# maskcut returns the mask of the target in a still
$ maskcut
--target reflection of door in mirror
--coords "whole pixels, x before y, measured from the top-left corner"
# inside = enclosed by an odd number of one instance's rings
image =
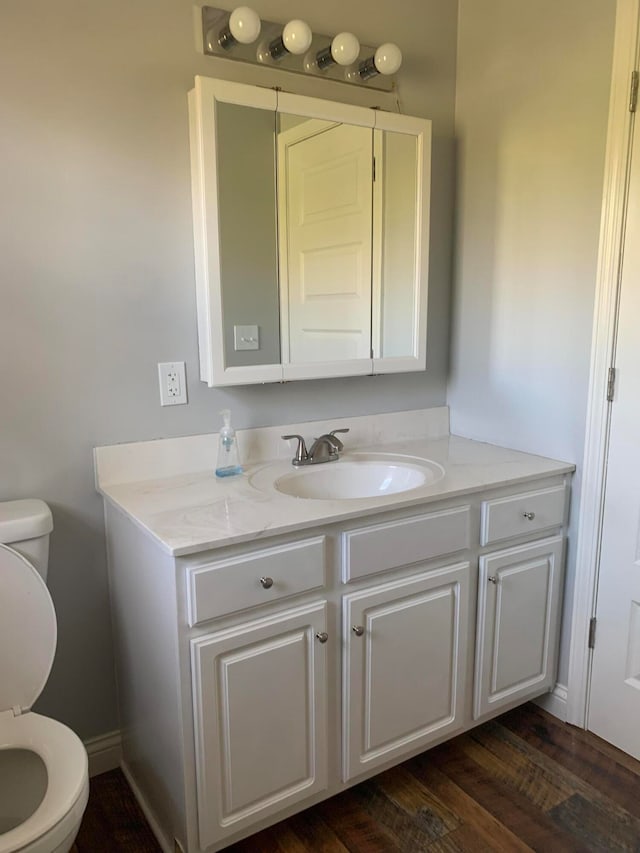
[[[282,351],[283,362],[295,364],[371,358],[371,294],[372,132],[370,128],[282,115],[278,137],[278,194]]]
[[[372,345],[374,357],[381,358],[411,356],[415,350],[416,313],[418,309],[416,302],[417,245],[418,173],[417,137],[411,134],[374,130],[374,151],[376,168],[373,204],[373,268]]]

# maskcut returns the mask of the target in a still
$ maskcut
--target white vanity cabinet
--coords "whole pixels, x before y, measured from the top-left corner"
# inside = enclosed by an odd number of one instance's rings
[[[564,538],[560,534],[502,550],[483,553],[479,558],[476,657],[474,683],[474,719],[483,718],[519,701],[523,702],[554,686],[562,593]],[[533,534],[539,537],[565,524],[567,511],[567,491],[564,483],[545,488],[530,490],[483,501],[481,507],[481,545],[489,546]]]
[[[326,601],[320,602],[197,638],[191,641],[199,838],[201,848],[206,849],[227,836],[327,788],[327,750]]]
[[[327,601],[322,597],[326,582],[326,536],[316,536],[237,554],[185,564],[186,614],[189,625],[207,631],[190,639],[199,842],[202,850],[266,817],[327,788]],[[288,606],[290,598],[319,589],[311,604],[264,614],[264,605]],[[240,622],[227,627],[214,627],[221,619],[239,613]]]
[[[343,777],[346,782],[368,770],[402,757],[410,749],[422,747],[462,728],[465,720],[463,698],[466,685],[466,662],[469,634],[470,563],[462,562],[370,587],[344,597],[343,639],[344,647],[343,692]]]
[[[561,535],[481,557],[479,569],[474,713],[476,719],[517,701],[523,701],[553,687],[555,676],[555,652],[558,641],[562,570],[563,540]]]
[[[569,474],[565,471],[525,482],[460,492],[405,508],[374,509],[287,533],[180,556],[170,556],[124,513],[107,503],[110,575],[123,736],[123,767],[166,853],[212,853],[553,687],[558,645]]]

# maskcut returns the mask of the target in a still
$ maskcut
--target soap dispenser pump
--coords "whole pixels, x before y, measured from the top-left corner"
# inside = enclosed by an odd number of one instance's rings
[[[226,477],[241,474],[243,470],[239,458],[236,434],[234,429],[230,424],[230,418],[231,414],[230,410],[226,409],[220,412],[223,418],[223,425],[219,433],[219,441],[217,461],[217,466],[215,471],[216,477]]]

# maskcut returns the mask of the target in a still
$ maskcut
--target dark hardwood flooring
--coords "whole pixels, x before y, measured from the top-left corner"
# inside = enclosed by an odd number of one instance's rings
[[[533,705],[526,705],[433,749],[308,810],[227,848],[228,853],[378,853],[432,851],[439,853],[494,851],[640,851],[640,763],[589,733],[564,724]],[[89,803],[77,841],[77,853],[158,853],[159,849],[119,770],[93,778]]]

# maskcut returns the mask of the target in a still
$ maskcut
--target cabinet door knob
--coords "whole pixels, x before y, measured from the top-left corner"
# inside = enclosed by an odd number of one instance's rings
[[[494,576],[488,576],[487,580],[495,585],[498,583],[498,578]]]
[[[523,515],[524,518],[530,521],[534,520],[535,516],[535,512],[524,512]]]
[[[260,583],[264,589],[270,589],[273,585],[273,579],[270,577],[264,576],[259,578],[260,582]]]
[[[328,633],[326,632],[317,632],[315,635],[316,639],[322,644],[325,644],[328,640]]]
[[[355,635],[358,636],[362,636],[364,633],[364,628],[365,627],[357,625],[359,626],[352,626],[352,630]]]

